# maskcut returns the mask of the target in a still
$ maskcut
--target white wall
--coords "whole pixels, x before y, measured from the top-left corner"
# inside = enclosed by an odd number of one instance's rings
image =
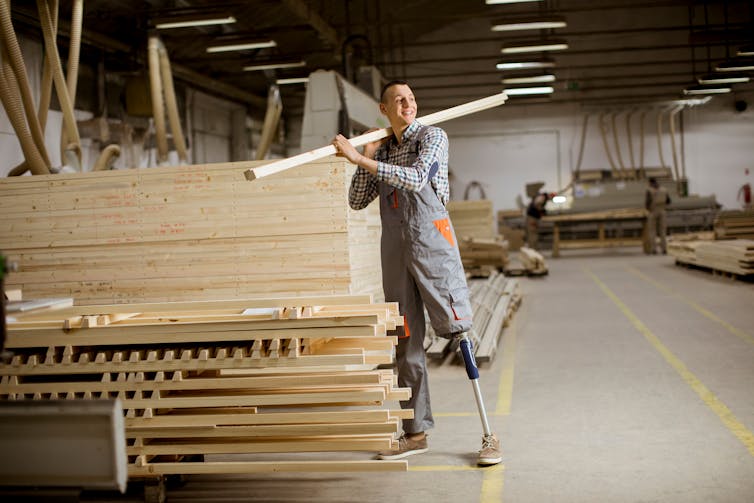
[[[546,181],[545,191],[556,191],[570,182],[570,173],[576,167],[583,116],[587,110],[590,114],[581,169],[610,169],[598,124],[599,114],[605,110],[569,105],[538,104],[528,106],[508,105],[442,124],[450,139],[450,165],[455,177],[451,197],[461,200],[467,183],[473,180],[480,181],[496,209],[515,208],[516,195],[521,195],[526,202],[524,184],[536,181]],[[717,97],[705,105],[683,111],[683,149],[690,192],[702,195],[715,194],[719,203],[728,208],[737,208],[736,195],[740,186],[747,181],[754,184],[754,95],[738,95],[738,99],[744,98],[751,104],[744,113],[734,112],[733,97]],[[660,166],[656,132],[656,112],[651,110],[645,117],[644,164],[649,167]],[[624,112],[617,117],[617,127],[624,166],[630,166]],[[631,117],[634,160],[638,165],[639,151],[639,112]],[[665,118],[662,148],[666,167],[672,165],[671,143]],[[614,144],[610,142],[611,154],[615,152]],[[681,147],[680,136],[677,137],[679,152]]]

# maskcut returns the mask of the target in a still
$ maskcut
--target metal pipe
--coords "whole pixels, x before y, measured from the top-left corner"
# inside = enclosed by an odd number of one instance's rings
[[[673,169],[676,181],[681,179],[680,172],[675,135],[675,116],[684,109],[684,105],[679,105],[670,112],[669,117],[669,125],[671,142],[673,161]]]

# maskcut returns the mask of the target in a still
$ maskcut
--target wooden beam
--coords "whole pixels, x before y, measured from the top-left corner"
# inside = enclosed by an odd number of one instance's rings
[[[295,156],[277,161],[258,167],[249,169],[245,173],[246,178],[250,181],[277,173],[319,159],[336,154],[336,150],[331,144],[311,151],[305,152]],[[481,111],[501,105],[506,101],[507,95],[502,91],[501,93],[427,115],[417,119],[421,124],[432,125]],[[386,128],[351,138],[349,141],[355,148],[388,137],[392,132],[392,128]]]

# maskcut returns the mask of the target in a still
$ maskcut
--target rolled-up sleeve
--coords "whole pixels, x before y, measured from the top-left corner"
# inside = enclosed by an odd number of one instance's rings
[[[377,179],[400,189],[418,192],[425,186],[433,175],[432,168],[436,171],[437,167],[445,164],[448,153],[448,139],[446,134],[441,128],[430,128],[420,142],[416,159],[411,166],[400,166],[378,161]]]

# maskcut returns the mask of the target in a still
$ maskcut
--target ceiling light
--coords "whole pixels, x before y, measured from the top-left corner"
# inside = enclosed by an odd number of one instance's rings
[[[251,64],[243,67],[243,71],[257,71],[273,69],[296,68],[305,66],[306,62],[302,60],[281,60],[279,61],[269,61]]]
[[[517,88],[505,89],[505,93],[509,96],[539,95],[544,94],[550,94],[554,92],[554,88],[550,86],[545,86],[541,87],[533,87]]]
[[[233,51],[237,51],[275,47],[277,45],[275,41],[270,39],[258,39],[254,40],[239,40],[231,43],[231,42],[215,45],[206,48],[206,52],[211,53]]]
[[[291,84],[295,84],[308,83],[309,79],[308,77],[301,77],[297,78],[289,78],[277,79],[276,82],[279,85]]]
[[[555,82],[555,76],[551,74],[540,74],[538,75],[533,75],[518,77],[508,78],[504,78],[500,81],[504,84],[521,84],[540,83]]]
[[[731,88],[728,86],[695,86],[689,86],[682,92],[686,95],[698,95],[719,94],[723,94],[731,92]]]
[[[504,4],[521,3],[539,1],[543,1],[541,0],[485,0],[487,5]]]
[[[711,74],[700,77],[697,79],[699,84],[716,84],[714,85],[721,84],[746,83],[750,81],[750,77],[742,74],[724,74]]]
[[[521,70],[528,69],[547,68],[551,68],[555,66],[555,62],[551,60],[534,60],[530,61],[502,61],[496,64],[496,68],[499,70]]]
[[[749,71],[754,70],[754,60],[750,59],[743,59],[738,61],[730,61],[717,65],[715,69],[717,71],[725,72],[732,71]]]
[[[737,53],[737,56],[754,56],[754,45],[748,45],[740,48]]]
[[[562,195],[557,195],[552,198],[552,202],[556,204],[561,204],[566,202],[567,201],[567,197]]]
[[[187,16],[178,16],[174,17],[157,19],[153,20],[155,28],[160,29],[165,29],[189,27],[203,26],[235,23],[236,20],[233,16],[225,14],[213,14],[215,15]]]
[[[563,41],[549,41],[542,40],[538,41],[534,41],[513,43],[505,45],[500,51],[504,54],[513,54],[533,52],[551,51],[564,50],[568,48],[568,44]]]
[[[493,23],[491,30],[498,32],[541,29],[549,29],[566,27],[567,25],[565,19],[561,17],[545,17],[541,18],[511,19],[500,20]]]

